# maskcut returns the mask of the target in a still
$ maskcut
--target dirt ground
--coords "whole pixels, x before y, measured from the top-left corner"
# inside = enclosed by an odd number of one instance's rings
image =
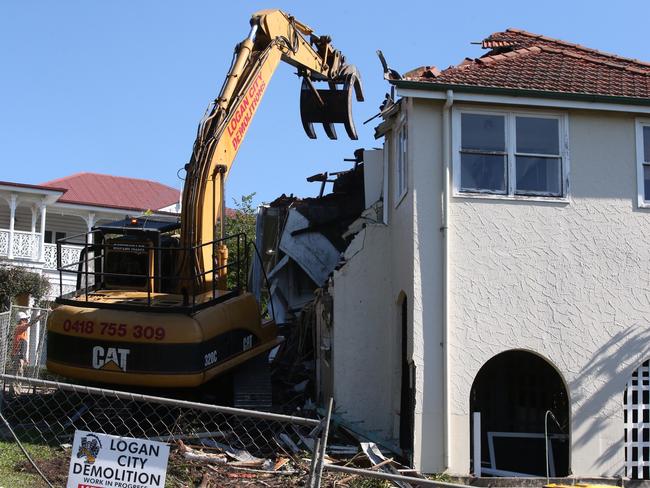
[[[262,472],[220,464],[208,464],[184,459],[177,450],[173,450],[170,456],[165,488],[183,488],[187,487],[210,488],[238,488],[242,487],[291,488],[305,487],[307,482],[309,466],[306,461],[300,461],[299,465],[292,461],[283,466],[282,470],[276,471]],[[55,456],[50,459],[35,459],[36,464],[50,482],[56,487],[66,487],[69,464],[69,452],[61,450],[60,456]],[[324,472],[321,487],[362,488],[381,488],[389,485],[379,480],[366,479],[362,480],[357,477],[350,477],[338,473]],[[16,464],[16,471],[20,472],[37,473],[28,461],[24,460]],[[47,485],[43,484],[33,484],[33,488]]]

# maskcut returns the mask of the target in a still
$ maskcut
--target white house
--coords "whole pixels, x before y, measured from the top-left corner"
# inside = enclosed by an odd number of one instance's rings
[[[48,277],[52,283],[51,299],[60,293],[59,274],[56,270],[57,264],[57,240],[81,235],[76,241],[83,244],[86,234],[95,224],[122,219],[126,215],[138,215],[147,210],[153,211],[155,215],[176,218],[180,210],[180,191],[157,182],[147,180],[91,173],[80,173],[37,185],[9,182],[0,182],[0,264],[27,267]],[[62,265],[79,261],[79,246],[65,243],[62,247]],[[63,294],[74,289],[75,275],[64,273]]]
[[[493,34],[482,42],[486,55],[443,70],[423,66],[400,77],[387,75],[400,100],[386,109],[376,137],[384,139],[383,151],[367,151],[366,169],[382,174],[383,220],[370,222],[356,235],[329,287],[334,301],[331,349],[333,388],[338,412],[349,422],[363,422],[363,428],[411,455],[416,467],[426,472],[492,475],[545,474],[544,430],[548,425],[550,475],[650,478],[650,246],[646,243],[650,229],[650,64],[514,29]]]

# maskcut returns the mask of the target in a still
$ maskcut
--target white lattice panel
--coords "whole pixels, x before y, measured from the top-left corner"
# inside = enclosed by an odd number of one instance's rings
[[[17,258],[33,258],[37,257],[38,251],[38,242],[41,234],[33,234],[29,232],[18,231],[14,231],[13,242],[13,256]]]
[[[70,246],[64,245],[61,249],[62,256],[61,258],[63,266],[73,263],[79,263],[80,259],[81,248],[77,246]],[[73,267],[67,268],[71,270],[77,270]]]
[[[625,445],[625,457],[626,477],[633,479],[650,479],[650,361],[645,361],[632,375],[627,385],[624,397],[624,417],[625,431],[624,435]]]
[[[73,263],[79,262],[81,248],[77,246],[62,246],[62,265],[64,266]],[[56,244],[45,244],[44,255],[44,269],[57,269],[57,248]],[[73,271],[77,269],[74,267],[70,267],[69,270]]]
[[[7,256],[8,254],[9,232],[4,230],[0,230],[0,256]]]
[[[56,261],[57,253],[55,244],[47,244],[47,242],[44,246],[44,269],[56,269]]]

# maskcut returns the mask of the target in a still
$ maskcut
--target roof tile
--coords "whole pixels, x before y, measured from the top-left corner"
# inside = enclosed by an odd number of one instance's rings
[[[434,77],[420,69],[413,70],[405,75],[405,79],[443,85],[463,85],[598,95],[637,98],[650,98],[650,63],[644,62],[607,53],[572,43],[516,29],[510,29],[490,35],[482,42],[482,46],[491,50],[483,56],[472,60],[467,58],[458,65],[447,68]]]

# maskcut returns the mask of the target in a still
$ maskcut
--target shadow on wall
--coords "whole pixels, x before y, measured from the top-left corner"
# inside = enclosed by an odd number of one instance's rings
[[[622,442],[624,433],[623,412],[623,398],[626,386],[632,374],[650,355],[650,330],[632,326],[614,335],[594,353],[592,361],[577,376],[570,384],[570,389],[573,393],[571,402],[578,406],[573,414],[573,442],[576,447],[587,445],[593,437],[594,432],[598,432],[605,428],[608,421],[613,417],[619,419],[620,429],[617,431]],[[623,449],[622,443],[617,442],[612,444],[593,461],[595,467],[605,467],[618,451]],[[622,463],[617,474],[623,474],[624,467]]]

